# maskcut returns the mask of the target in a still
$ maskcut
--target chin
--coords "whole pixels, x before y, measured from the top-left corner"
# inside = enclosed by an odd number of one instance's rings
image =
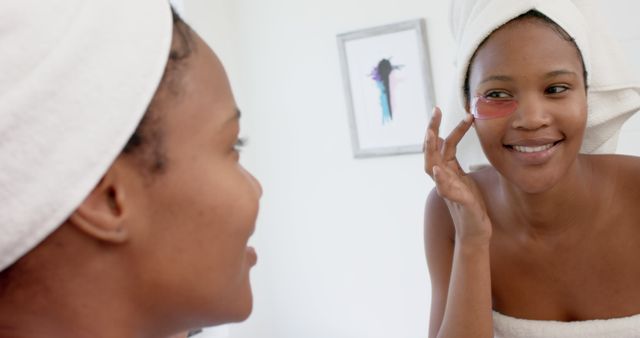
[[[525,173],[524,175],[517,177],[510,177],[507,179],[521,191],[527,194],[536,194],[543,193],[552,189],[559,181],[559,177],[557,177],[551,173],[537,172],[529,175]]]
[[[253,307],[252,301],[249,303],[234,307],[233,309],[229,308],[222,318],[218,318],[216,322],[212,325],[219,325],[231,323],[237,323],[242,322],[248,319],[252,313]]]
[[[250,287],[244,296],[242,298],[238,299],[238,303],[236,309],[234,317],[232,320],[234,322],[239,322],[248,319],[252,312],[253,308],[253,297]]]
[[[239,292],[229,292],[229,301],[224,304],[215,304],[218,309],[216,317],[216,322],[212,325],[218,325],[228,323],[232,323],[241,322],[249,318],[253,309],[253,297],[251,287],[247,282]]]
[[[516,184],[521,191],[527,194],[533,195],[543,193],[550,190],[550,189],[554,186],[550,184],[542,185],[538,183],[533,183],[535,184]]]
[[[247,305],[247,306],[242,309],[243,310],[239,312],[239,314],[236,318],[235,322],[238,322],[243,321],[249,318],[252,313],[253,307],[253,303],[251,300]]]

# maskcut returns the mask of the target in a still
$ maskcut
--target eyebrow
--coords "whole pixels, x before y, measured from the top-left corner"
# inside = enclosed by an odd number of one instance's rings
[[[504,75],[492,75],[482,80],[480,83],[481,84],[491,81],[513,82],[514,80],[512,77]],[[561,69],[562,70],[558,70],[552,71],[544,75],[544,78],[547,79],[564,75],[578,76],[576,75],[578,74],[572,71]]]
[[[513,82],[513,78],[503,75],[492,75],[482,80],[480,83],[481,84],[492,81],[498,81],[509,82]]]
[[[564,75],[568,75],[575,76],[577,77],[577,73],[567,70],[558,70],[547,73],[545,76],[546,79]]]

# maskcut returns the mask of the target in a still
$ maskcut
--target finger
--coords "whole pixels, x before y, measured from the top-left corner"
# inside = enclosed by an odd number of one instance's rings
[[[442,153],[441,152],[443,147],[444,141],[445,140],[440,137],[438,137],[437,142],[437,148],[438,152]]]
[[[463,203],[467,198],[467,190],[465,185],[457,175],[451,170],[445,167],[438,166],[434,166],[433,170],[434,174],[434,179],[437,191],[440,196],[452,202]]]
[[[433,166],[433,176],[437,191],[440,196],[447,199],[452,199],[452,192],[453,178],[449,174],[446,168],[438,166]]]
[[[438,140],[435,135],[432,129],[427,129],[427,135],[424,148],[425,148],[425,172],[431,176],[433,176],[432,167],[441,163],[441,155],[438,146]]]
[[[455,159],[456,152],[456,148],[458,144],[463,137],[470,128],[472,124],[473,120],[473,116],[471,114],[467,114],[463,120],[458,124],[445,140],[444,143],[442,153],[442,157],[445,161],[449,161]]]
[[[467,174],[462,168],[457,159],[455,157],[454,159],[447,161],[445,161],[446,165],[444,166],[451,170],[459,176],[466,176]]]
[[[433,151],[439,149],[438,135],[439,131],[440,121],[436,115],[436,111],[437,107],[434,107],[431,117],[427,126],[427,129],[425,133],[425,138],[423,144],[423,151],[425,154],[425,171],[431,175],[431,166],[435,163],[431,161],[433,158]]]
[[[431,123],[429,123],[429,127],[427,129],[425,133],[425,136],[423,144],[423,152],[427,153],[430,150],[437,149],[437,141],[434,142],[435,138],[435,134],[433,130],[431,128]]]
[[[437,139],[439,135],[439,131],[441,124],[442,113],[441,112],[439,107],[434,107],[430,121],[428,125],[428,129],[433,131],[436,138]]]

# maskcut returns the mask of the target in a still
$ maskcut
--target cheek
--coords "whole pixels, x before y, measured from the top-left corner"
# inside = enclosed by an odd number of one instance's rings
[[[193,231],[200,231],[208,236],[212,244],[209,248],[208,253],[225,260],[221,262],[231,271],[243,268],[247,241],[254,230],[257,216],[259,194],[254,183],[239,165],[231,162],[227,167],[217,169],[208,186],[201,190],[202,201],[193,201],[200,204],[198,214],[207,220],[200,225]]]
[[[502,146],[502,138],[505,133],[507,122],[508,124],[508,118],[499,118],[501,119],[481,120],[476,120],[474,123],[474,127],[478,136],[479,140],[483,147],[498,146],[496,145]]]
[[[579,100],[573,104],[566,104],[557,107],[558,117],[556,120],[559,126],[559,129],[570,137],[581,138],[584,134],[586,128],[588,116],[586,101],[584,100]]]
[[[477,120],[473,123],[484,154],[492,165],[495,167],[500,167],[500,163],[502,163],[504,154],[503,138],[507,129],[509,118],[504,118],[487,120]]]
[[[236,258],[244,246],[253,229],[257,212],[257,199],[255,190],[242,172],[234,168],[235,164],[213,165],[203,167],[181,168],[177,166],[169,168],[167,181],[153,190],[150,220],[159,231],[151,235],[161,237],[160,241],[186,255],[202,249],[202,255]]]
[[[578,110],[575,115],[575,123],[578,127],[577,129],[584,133],[587,123],[588,115],[588,110],[587,106],[585,101],[585,103],[581,104],[579,109]]]

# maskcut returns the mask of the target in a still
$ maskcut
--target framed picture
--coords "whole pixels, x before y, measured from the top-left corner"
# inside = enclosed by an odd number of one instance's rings
[[[424,19],[415,20],[341,34],[337,36],[352,139],[353,153],[356,158],[421,152],[426,128],[430,112],[435,103]]]

